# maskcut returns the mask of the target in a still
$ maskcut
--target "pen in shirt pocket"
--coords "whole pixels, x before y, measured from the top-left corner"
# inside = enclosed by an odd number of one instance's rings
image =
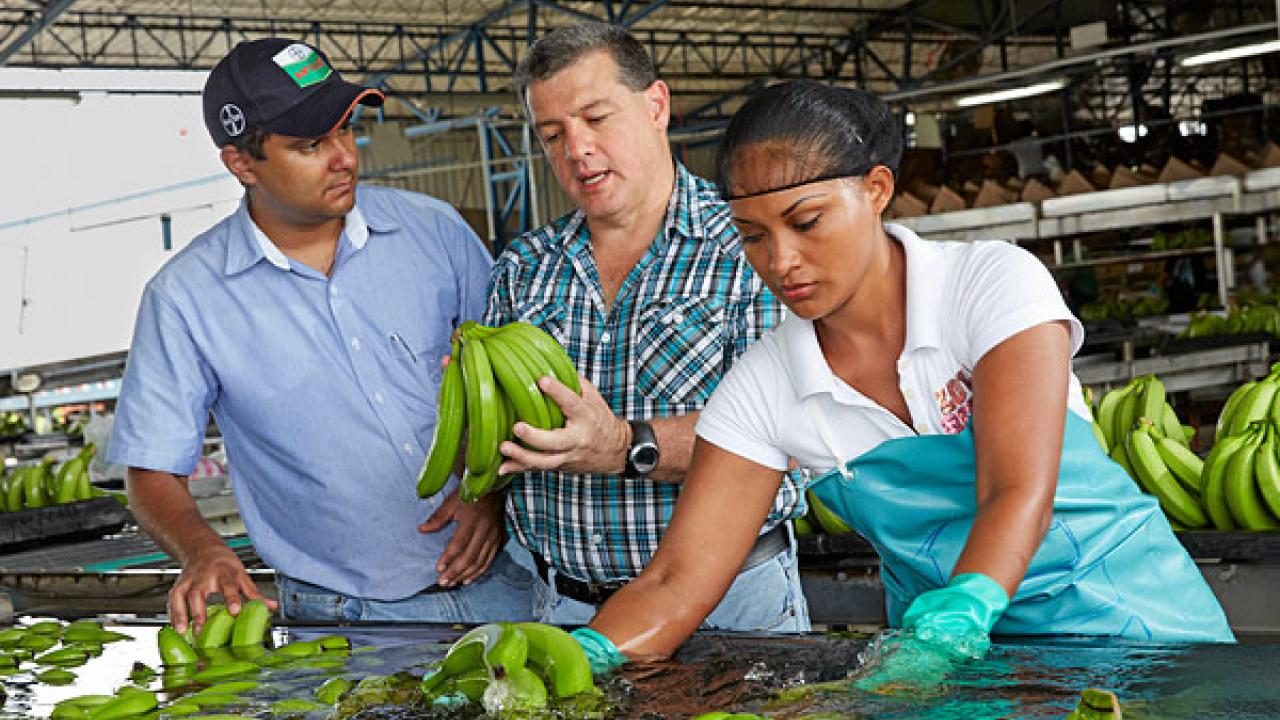
[[[408,355],[415,364],[417,360],[416,355],[408,344],[399,333],[393,332],[390,336],[391,341],[401,346],[408,354]]]

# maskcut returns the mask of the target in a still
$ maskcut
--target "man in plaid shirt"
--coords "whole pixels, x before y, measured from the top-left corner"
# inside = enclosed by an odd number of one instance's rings
[[[494,266],[486,324],[526,321],[541,327],[562,343],[583,378],[581,398],[550,377],[541,381],[543,390],[563,407],[568,422],[563,430],[543,431],[518,422],[514,432],[525,445],[505,441],[501,473],[520,472],[512,484],[506,509],[515,536],[532,554],[538,571],[534,589],[534,616],[547,623],[583,624],[615,589],[638,575],[653,554],[671,516],[691,456],[696,416],[733,360],[781,318],[781,308],[747,264],[730,217],[713,184],[694,176],[673,160],[666,134],[670,113],[669,92],[644,48],[621,27],[592,23],[554,30],[534,44],[517,72],[518,90],[559,183],[578,209],[510,244]],[[720,629],[802,631],[810,628],[788,520],[803,513],[802,489],[787,478],[744,569],[706,623]]]

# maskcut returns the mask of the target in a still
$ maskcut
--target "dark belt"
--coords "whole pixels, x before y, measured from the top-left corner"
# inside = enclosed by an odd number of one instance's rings
[[[622,580],[603,582],[589,582],[576,579],[557,572],[554,578],[555,589],[559,595],[584,603],[596,605],[602,604],[613,594],[627,584],[628,580]],[[790,547],[786,529],[782,524],[759,536],[739,572],[744,572],[760,565],[776,556]],[[550,568],[540,554],[534,553],[533,557],[537,571],[543,581],[549,583]]]

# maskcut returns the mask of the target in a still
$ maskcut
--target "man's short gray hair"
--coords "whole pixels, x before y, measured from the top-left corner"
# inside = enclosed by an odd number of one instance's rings
[[[528,54],[519,64],[515,72],[516,88],[521,103],[527,107],[527,91],[530,84],[549,78],[587,54],[602,50],[608,51],[618,67],[618,81],[633,91],[645,90],[657,80],[657,72],[652,59],[641,43],[623,27],[599,22],[587,22],[580,24],[557,28],[540,38],[530,46]]]

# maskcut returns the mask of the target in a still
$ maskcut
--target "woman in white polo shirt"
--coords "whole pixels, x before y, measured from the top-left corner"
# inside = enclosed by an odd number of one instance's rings
[[[799,463],[820,499],[874,545],[881,557],[889,622],[913,649],[947,659],[981,656],[991,633],[1110,636],[1145,641],[1233,641],[1224,613],[1158,508],[1097,446],[1070,362],[1084,339],[1081,325],[1065,306],[1049,273],[1035,257],[1011,244],[932,242],[880,219],[893,195],[901,144],[899,126],[884,102],[858,91],[799,81],[773,86],[750,99],[730,122],[721,145],[719,179],[752,266],[790,311],[786,320],[739,359],[701,413],[698,445],[673,520],[648,569],[609,601],[579,638],[599,668],[631,658],[666,656],[693,632],[730,583],[754,540],[789,462]]]

